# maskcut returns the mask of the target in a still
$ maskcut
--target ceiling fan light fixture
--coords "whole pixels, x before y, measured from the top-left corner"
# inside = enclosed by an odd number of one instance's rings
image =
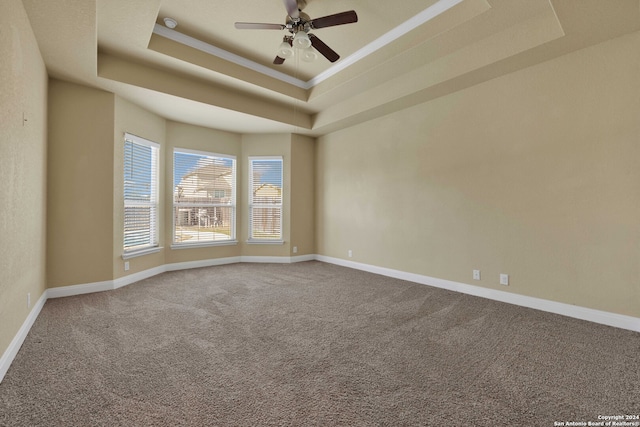
[[[302,49],[301,57],[303,61],[307,62],[311,62],[315,61],[318,57],[317,53],[316,52],[312,47],[309,47],[303,50]]]
[[[313,30],[358,22],[357,13],[353,10],[312,19],[302,11],[308,0],[283,0],[285,8],[288,14],[285,20],[285,24],[281,24],[246,22],[235,22],[235,28],[245,30],[263,29],[272,30],[285,30],[289,33],[284,38],[284,42],[278,47],[278,54],[273,61],[273,65],[282,65],[286,59],[296,55],[295,50],[298,50],[303,60],[307,62],[315,61],[319,54],[332,63],[339,61],[340,55],[328,46],[314,34],[308,34],[309,31]],[[451,0],[459,2],[461,0]]]
[[[311,46],[311,41],[308,36],[306,32],[302,31],[298,31],[295,35],[293,39],[293,46],[300,49],[305,49]]]
[[[287,41],[283,41],[279,47],[278,50],[278,56],[285,59],[290,58],[294,56],[294,51],[293,49]]]

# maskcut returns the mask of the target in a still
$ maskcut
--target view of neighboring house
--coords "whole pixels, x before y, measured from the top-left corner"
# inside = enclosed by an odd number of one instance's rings
[[[213,227],[228,227],[231,221],[232,211],[229,206],[234,204],[233,185],[233,167],[228,165],[214,162],[202,165],[184,175],[174,189],[175,221],[176,227],[184,226]]]
[[[268,183],[262,183],[258,188],[254,190],[253,195],[253,204],[267,204],[280,203],[282,198],[282,189],[275,185]]]
[[[282,188],[270,183],[262,183],[252,192],[252,200],[251,219],[253,234],[253,238],[266,237],[272,237],[278,235],[281,228],[282,212]]]

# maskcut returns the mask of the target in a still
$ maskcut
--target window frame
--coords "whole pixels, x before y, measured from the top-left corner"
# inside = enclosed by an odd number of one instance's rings
[[[284,156],[248,156],[248,163],[248,224],[247,231],[248,237],[247,244],[284,244]],[[280,203],[276,204],[253,204],[253,161],[279,161],[281,166],[280,172],[281,192]],[[280,208],[280,222],[279,237],[275,238],[257,238],[253,236],[253,207],[264,208]]]
[[[122,259],[127,259],[160,251],[159,236],[160,194],[159,195],[160,179],[160,157],[161,145],[153,141],[128,133],[124,133],[123,144],[123,233]],[[151,176],[149,202],[145,202],[138,200],[127,198],[127,188],[126,151],[128,142],[136,145],[147,147],[151,149]],[[126,241],[127,207],[151,207],[150,216],[149,242],[142,245],[126,246]]]
[[[172,158],[172,175],[171,179],[172,185],[171,197],[172,223],[172,238],[171,249],[181,249],[230,245],[237,245],[237,157],[234,155],[217,153],[178,147],[174,147]],[[177,184],[175,181],[176,157],[176,153],[199,156],[204,156],[208,158],[217,159],[228,160],[232,161],[232,173],[231,204],[213,203],[180,203],[175,201],[175,193]],[[209,240],[188,242],[183,241],[177,242],[176,223],[176,210],[179,206],[196,209],[201,206],[211,208],[218,207],[227,208],[231,208],[230,222],[231,222],[229,239],[217,240]]]

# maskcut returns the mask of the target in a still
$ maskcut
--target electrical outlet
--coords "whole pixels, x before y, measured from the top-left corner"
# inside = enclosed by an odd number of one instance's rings
[[[31,307],[31,294],[29,293],[27,293],[27,308],[30,309]]]
[[[476,280],[481,280],[481,275],[480,270],[473,270],[473,279]]]
[[[353,254],[352,255],[352,250],[348,250],[348,257],[351,258]]]
[[[500,274],[500,284],[503,285],[508,286],[509,284],[509,275],[507,274]]]
[[[296,246],[293,247],[293,252],[294,254],[298,252],[298,247]]]
[[[125,261],[124,266],[124,270],[127,271],[129,270],[130,266],[129,261]]]

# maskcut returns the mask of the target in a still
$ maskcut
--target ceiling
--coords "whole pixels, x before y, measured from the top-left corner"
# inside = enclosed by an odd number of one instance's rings
[[[384,0],[308,0],[303,10],[311,19],[355,9],[359,22],[311,31],[342,57],[333,64],[321,56],[313,63],[302,62],[297,55],[279,66],[272,63],[286,30],[238,30],[233,26],[236,21],[285,24],[286,10],[282,0],[64,0],[23,0],[50,76],[110,91],[167,119],[239,133],[292,132],[317,136],[370,120],[609,39],[640,29],[640,0],[406,0],[397,3]],[[166,16],[179,22],[174,31],[162,25]]]

